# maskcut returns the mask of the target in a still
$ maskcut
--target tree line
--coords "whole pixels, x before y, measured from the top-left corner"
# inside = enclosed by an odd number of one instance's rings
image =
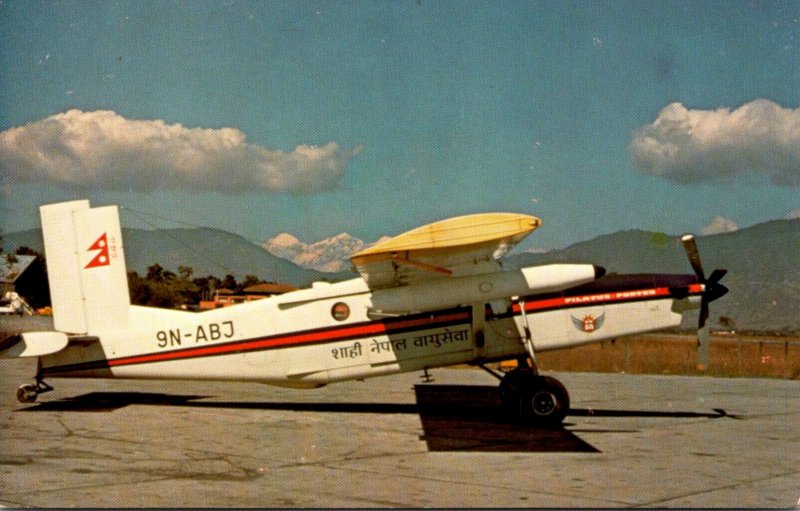
[[[228,289],[239,295],[245,288],[264,282],[255,275],[246,275],[243,280],[237,281],[235,277],[229,274],[221,279],[212,275],[197,278],[193,277],[193,267],[179,265],[177,274],[165,269],[159,264],[152,264],[144,276],[140,276],[136,271],[127,272],[131,304],[168,308],[190,308],[203,300],[210,300],[217,289]]]
[[[213,275],[198,278],[193,275],[193,267],[180,265],[176,274],[157,263],[148,267],[145,275],[141,276],[135,271],[127,272],[131,304],[167,308],[193,308],[202,300],[210,300],[217,289],[228,289],[239,295],[247,287],[265,282],[254,275],[246,275],[243,280],[237,281],[235,277],[229,274],[220,279]],[[51,305],[47,277],[45,258],[40,252],[25,246],[19,247],[11,253],[4,252],[2,246],[2,235],[0,235],[0,261],[9,267],[18,261],[16,255],[34,255],[41,261],[40,271],[33,272],[22,295],[32,306],[39,308]],[[0,299],[5,290],[0,289]]]

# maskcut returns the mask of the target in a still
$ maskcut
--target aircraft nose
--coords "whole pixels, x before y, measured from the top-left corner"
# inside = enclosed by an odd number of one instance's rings
[[[594,270],[595,278],[598,279],[602,277],[606,274],[606,270],[604,267],[597,265],[593,265]]]

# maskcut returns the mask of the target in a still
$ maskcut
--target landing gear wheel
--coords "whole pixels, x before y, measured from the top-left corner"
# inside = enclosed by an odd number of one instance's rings
[[[499,388],[502,407],[507,414],[518,420],[535,425],[552,427],[561,424],[569,409],[569,394],[561,382],[554,378],[535,374],[532,370],[513,370],[503,378]]]
[[[53,387],[49,385],[42,380],[41,375],[37,374],[36,380],[36,384],[24,384],[19,387],[17,393],[17,399],[22,403],[31,403],[35,402],[39,394],[49,392],[53,390]]]
[[[530,405],[533,416],[535,422],[547,425],[557,425],[562,423],[569,410],[570,405],[568,392],[561,382],[554,378],[546,376],[539,376],[537,384],[530,398]]]
[[[33,384],[24,384],[19,387],[17,393],[17,399],[22,403],[31,403],[35,402],[38,396],[39,392],[37,386]]]

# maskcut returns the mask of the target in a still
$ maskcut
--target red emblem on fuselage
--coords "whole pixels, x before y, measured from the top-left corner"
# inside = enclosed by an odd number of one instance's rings
[[[590,314],[585,314],[580,318],[573,316],[571,316],[572,321],[576,328],[586,333],[591,333],[601,328],[605,318],[605,312],[597,316]]]
[[[84,267],[86,269],[110,265],[109,247],[106,233],[103,233],[87,250],[87,252],[98,251],[94,258]]]

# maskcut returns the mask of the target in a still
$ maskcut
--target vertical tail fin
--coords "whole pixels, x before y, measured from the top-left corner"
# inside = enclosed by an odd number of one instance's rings
[[[118,210],[117,206],[90,208],[88,200],[82,200],[41,206],[40,210],[50,291],[52,301],[55,329],[63,332],[87,334],[99,334],[108,330],[128,328],[130,303]]]

